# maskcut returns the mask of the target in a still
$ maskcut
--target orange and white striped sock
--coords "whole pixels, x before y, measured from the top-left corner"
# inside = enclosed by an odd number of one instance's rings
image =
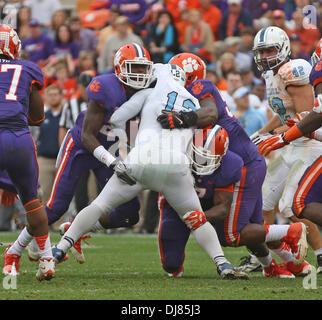
[[[50,239],[49,234],[47,234],[43,236],[34,237],[39,249],[39,251],[41,258],[52,258],[52,252]]]
[[[289,225],[278,225],[274,224],[272,225],[264,225],[266,232],[265,242],[276,241],[282,239],[285,235],[286,237],[289,227]]]

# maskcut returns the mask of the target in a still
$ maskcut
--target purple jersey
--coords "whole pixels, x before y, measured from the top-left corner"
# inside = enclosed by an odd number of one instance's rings
[[[320,60],[314,65],[310,73],[310,81],[311,85],[315,88],[319,83],[322,83],[322,60]]]
[[[102,145],[107,149],[114,144],[116,140],[110,141],[107,136],[110,129],[109,120],[114,111],[124,103],[128,99],[125,91],[122,85],[114,74],[109,74],[105,75],[101,75],[93,78],[87,89],[88,100],[93,100],[105,110],[104,120],[104,124],[99,133],[97,138]],[[71,131],[76,146],[83,148],[81,141],[81,137],[82,127],[86,111],[84,111],[79,114],[74,127]]]
[[[195,189],[201,201],[201,205],[205,211],[214,204],[212,202],[215,189],[218,188],[225,188],[237,182],[241,179],[241,171],[244,163],[240,156],[228,150],[226,154],[223,158],[220,166],[213,174],[204,176],[195,176]],[[207,209],[204,207],[208,207]]]
[[[28,125],[29,100],[31,85],[36,82],[40,88],[43,86],[43,76],[42,72],[38,66],[30,61],[22,60],[9,60],[1,59],[0,62],[0,129],[8,129],[13,132],[21,134],[29,132]]]
[[[200,100],[206,97],[211,97],[215,101],[218,111],[218,119],[217,124],[225,128],[228,133],[229,137],[229,150],[239,155],[243,160],[245,165],[258,158],[259,155],[257,151],[257,147],[252,143],[247,134],[240,124],[238,120],[233,115],[230,111],[225,102],[222,98],[217,88],[213,85],[211,81],[207,80],[198,80],[191,83],[187,89],[193,95],[199,100]]]

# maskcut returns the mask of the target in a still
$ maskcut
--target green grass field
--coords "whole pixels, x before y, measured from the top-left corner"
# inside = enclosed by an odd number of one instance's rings
[[[289,279],[264,278],[260,272],[250,273],[250,280],[229,281],[220,279],[213,264],[208,257],[199,247],[193,238],[189,240],[186,251],[185,270],[183,277],[176,279],[168,277],[161,267],[158,250],[157,235],[136,235],[129,232],[121,235],[107,235],[95,234],[89,240],[89,245],[84,250],[87,261],[81,265],[76,262],[71,253],[67,261],[57,266],[55,278],[48,282],[38,282],[35,277],[37,265],[28,261],[26,251],[21,260],[20,274],[17,279],[17,288],[8,290],[3,288],[4,275],[0,275],[0,300],[106,300],[250,300],[322,300],[322,274],[317,276],[317,289],[304,289],[302,284],[303,278]],[[234,265],[238,265],[240,257],[248,253],[245,248],[224,248],[227,257]],[[17,233],[0,233],[0,239],[1,269],[3,265],[3,253],[8,243],[13,241],[17,238]],[[315,266],[316,260],[311,248],[308,253],[307,260]],[[52,233],[51,238],[53,243],[58,242],[60,236]]]

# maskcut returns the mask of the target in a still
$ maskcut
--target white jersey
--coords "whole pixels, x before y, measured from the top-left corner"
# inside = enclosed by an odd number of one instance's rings
[[[286,90],[287,86],[292,85],[302,86],[310,83],[309,77],[312,67],[306,60],[300,59],[294,59],[281,66],[275,76],[271,70],[264,73],[263,78],[265,79],[267,96],[269,105],[273,112],[278,115],[283,126],[287,120],[296,117],[296,110],[292,99]],[[305,138],[301,138],[291,143],[300,146],[318,146],[319,142]],[[312,95],[313,93],[313,87],[312,89]]]
[[[112,127],[117,127],[124,128],[126,121],[140,113],[140,125],[135,142],[135,146],[152,150],[159,149],[171,149],[180,152],[185,153],[193,135],[193,131],[191,128],[185,129],[175,129],[171,130],[163,129],[157,119],[163,110],[180,112],[181,111],[195,111],[200,108],[198,100],[190,94],[187,90],[174,80],[168,65],[156,64],[154,66],[157,79],[157,82],[154,88],[144,89],[139,91],[134,95],[118,109],[115,111],[110,120]]]

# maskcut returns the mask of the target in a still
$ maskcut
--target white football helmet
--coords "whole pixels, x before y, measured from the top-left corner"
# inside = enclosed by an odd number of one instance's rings
[[[182,68],[177,65],[173,64],[168,64],[170,70],[172,74],[174,79],[182,86],[184,87],[186,83],[186,74]]]
[[[277,27],[272,26],[259,30],[254,39],[254,44],[253,49],[254,55],[254,59],[257,66],[260,71],[264,71],[271,70],[282,64],[286,59],[288,59],[291,53],[290,45],[290,41],[288,36],[285,31]],[[263,49],[272,48],[272,47],[276,48],[278,54],[265,58],[261,58],[260,51]]]

